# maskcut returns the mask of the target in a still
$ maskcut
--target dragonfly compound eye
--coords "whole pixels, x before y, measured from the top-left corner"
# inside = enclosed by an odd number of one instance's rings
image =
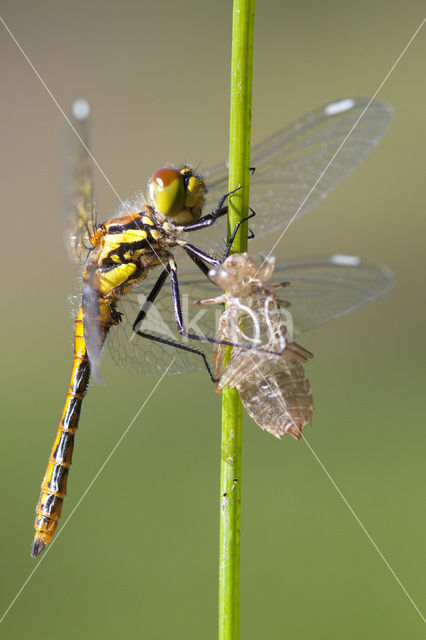
[[[154,173],[149,184],[149,192],[150,198],[153,204],[158,211],[165,216],[169,217],[173,217],[177,215],[182,211],[185,201],[185,187],[184,178],[178,170],[171,168],[163,168]]]

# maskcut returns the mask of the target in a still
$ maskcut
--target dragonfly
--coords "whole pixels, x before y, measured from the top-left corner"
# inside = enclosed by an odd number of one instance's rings
[[[181,308],[176,262],[170,248],[180,246],[203,273],[208,271],[206,264],[218,266],[219,260],[190,244],[187,239],[189,233],[208,227],[227,212],[224,202],[235,190],[222,196],[212,213],[201,216],[206,182],[189,166],[185,165],[179,170],[168,166],[155,172],[149,182],[150,205],[141,195],[134,202],[126,201],[114,217],[101,224],[97,223],[93,183],[90,167],[87,143],[87,121],[90,107],[81,104],[76,106],[74,127],[83,143],[71,156],[71,173],[74,185],[66,197],[69,254],[75,260],[84,263],[82,295],[75,322],[73,366],[66,400],[42,485],[40,497],[36,508],[35,535],[31,555],[36,558],[50,541],[57,526],[66,492],[67,480],[82,404],[91,375],[99,382],[103,382],[99,374],[99,362],[104,342],[111,328],[121,322],[121,314],[117,307],[119,299],[144,279],[151,270],[160,267],[160,273],[147,298],[147,304],[143,305],[134,319],[133,330],[136,335],[167,345],[167,339],[148,334],[139,330],[148,305],[152,304],[168,276],[171,280],[174,315],[178,334],[194,340],[208,340],[208,338],[190,334],[185,329]],[[201,350],[174,342],[175,347],[201,356],[209,367]],[[228,253],[238,227],[238,222],[228,244]]]
[[[146,375],[173,374],[209,367],[210,350],[216,341],[213,314],[191,315],[192,304],[197,299],[211,297],[214,286],[206,276],[211,267],[218,268],[222,260],[226,233],[226,201],[241,185],[236,185],[234,191],[227,191],[228,171],[225,162],[200,175],[188,165],[181,168],[166,167],[154,173],[149,183],[149,199],[141,194],[122,202],[115,213],[103,223],[98,224],[88,143],[88,106],[81,102],[74,110],[74,127],[80,138],[71,137],[66,172],[71,179],[64,200],[66,243],[69,256],[83,267],[83,291],[75,322],[73,363],[68,391],[37,504],[32,557],[38,556],[52,539],[60,517],[82,405],[91,376],[100,381],[99,367],[101,352],[107,336],[111,355],[117,364],[133,373]],[[281,229],[315,205],[355,168],[384,135],[392,119],[392,108],[385,103],[368,99],[346,98],[320,107],[253,148],[251,164],[256,170],[251,182],[250,205],[261,213],[250,221],[250,228],[256,237]],[[381,294],[374,287],[374,282],[364,283],[357,289],[357,276],[348,277],[336,302],[332,289],[318,293],[324,285],[320,272],[317,276],[319,288],[312,287],[311,304],[305,299],[311,315],[300,317],[300,327],[313,326],[346,312]],[[181,249],[178,280],[178,266],[172,250]],[[197,247],[190,242],[192,232],[196,232]],[[339,160],[331,162],[337,152]]]

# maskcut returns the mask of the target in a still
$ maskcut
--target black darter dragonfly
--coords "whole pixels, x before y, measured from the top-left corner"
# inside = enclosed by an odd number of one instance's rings
[[[178,373],[203,367],[207,362],[204,348],[189,346],[187,338],[205,338],[215,336],[214,314],[204,314],[198,319],[190,313],[194,299],[211,297],[215,290],[207,278],[195,277],[194,270],[179,267],[180,278],[171,248],[182,247],[181,253],[206,274],[210,266],[218,266],[223,252],[226,225],[220,223],[226,210],[227,172],[226,164],[215,167],[202,178],[187,165],[181,169],[165,168],[155,173],[149,183],[149,205],[142,194],[123,202],[112,218],[99,225],[97,221],[88,148],[72,137],[73,148],[68,165],[72,186],[66,196],[67,245],[72,258],[84,264],[82,300],[75,321],[73,366],[66,401],[50,457],[37,507],[32,555],[36,557],[51,540],[60,516],[82,403],[91,375],[99,379],[98,369],[101,350],[107,335],[112,357],[121,367],[140,374]],[[392,118],[392,107],[382,102],[368,100],[347,98],[319,108],[278,132],[253,149],[251,162],[256,170],[251,184],[250,203],[259,213],[249,224],[256,237],[282,228],[316,204],[353,170],[384,135]],[[310,270],[308,289],[291,311],[294,316],[300,310],[299,329],[305,330],[346,312],[383,293],[382,281],[364,279],[364,265],[360,264],[348,272],[341,283],[330,272],[324,281],[321,271]],[[74,124],[82,140],[87,141],[87,108],[77,114]],[[293,264],[293,273],[284,276],[293,283],[304,268]],[[197,248],[188,241],[196,230]],[[321,180],[311,189],[326,168]],[[202,209],[213,213],[202,215]]]

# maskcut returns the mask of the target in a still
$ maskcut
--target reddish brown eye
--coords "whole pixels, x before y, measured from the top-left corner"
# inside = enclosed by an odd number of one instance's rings
[[[177,215],[183,210],[185,199],[185,187],[184,178],[178,170],[171,168],[163,168],[154,173],[150,180],[149,189],[149,194],[152,202],[156,209],[165,216],[172,217]]]

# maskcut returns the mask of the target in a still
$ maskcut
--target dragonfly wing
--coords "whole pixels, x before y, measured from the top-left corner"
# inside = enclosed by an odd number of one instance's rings
[[[327,195],[356,167],[385,134],[393,117],[393,109],[389,104],[374,100],[353,98],[347,98],[323,106],[311,112],[292,124],[280,130],[253,148],[250,165],[256,168],[250,183],[250,205],[258,214],[249,224],[256,238],[284,227],[307,211]],[[228,173],[227,164],[223,163],[203,172],[209,189],[205,211],[211,210],[222,195],[228,191]]]
[[[283,309],[284,320],[292,325],[295,336],[352,311],[384,295],[392,288],[394,280],[391,271],[385,267],[361,261],[357,256],[334,255],[292,260],[277,264],[274,274],[274,281],[290,282],[290,286],[276,291],[277,295],[290,303],[289,310]],[[170,282],[166,283],[151,309],[141,329],[158,337],[173,341],[175,345],[165,345],[142,338],[134,334],[132,327],[139,311],[158,276],[157,270],[140,285],[127,294],[120,303],[119,310],[123,313],[122,322],[111,328],[108,340],[110,352],[114,361],[122,368],[140,375],[159,375],[166,370],[171,361],[176,358],[167,373],[171,374],[203,369],[204,365],[200,356],[179,349],[182,344],[199,348],[211,362],[212,344],[195,341],[185,342],[176,330],[176,322],[173,310]],[[195,300],[215,298],[221,292],[208,279],[193,273],[182,271],[179,278],[185,327],[192,333],[210,337],[214,336],[223,310],[222,305],[194,307]]]
[[[305,332],[352,311],[386,294],[393,287],[394,279],[390,270],[386,267],[365,262],[355,256],[335,254],[329,256],[313,258],[306,260],[297,259],[278,265],[275,269],[273,279],[290,282],[290,286],[276,290],[277,296],[291,303],[289,309],[282,311],[287,323],[292,323],[295,335]]]
[[[91,375],[98,383],[105,384],[99,374],[99,366],[103,344],[105,339],[106,333],[102,326],[101,321],[102,316],[100,308],[98,291],[89,284],[86,284],[83,288],[82,302],[83,316],[83,325],[85,346],[90,365]]]
[[[139,329],[173,344],[166,344],[144,338],[134,333],[133,324],[151,289],[159,274],[159,270],[154,270],[141,284],[133,288],[120,302],[118,309],[122,314],[121,324],[111,327],[108,339],[110,354],[117,365],[133,374],[144,375],[160,375],[166,371],[168,375],[197,370],[205,369],[204,360],[197,354],[189,352],[180,347],[187,346],[200,350],[211,363],[212,343],[184,339],[177,331],[170,282],[166,282]],[[218,290],[207,278],[189,273],[181,273],[179,278],[184,324],[189,333],[210,337],[215,336],[217,322],[222,310],[219,306],[216,311],[192,305],[194,301],[206,297],[217,295]]]
[[[66,123],[63,133],[63,144],[62,183],[63,201],[62,208],[65,230],[65,243],[69,257],[74,261],[79,263],[84,262],[88,254],[87,250],[90,246],[89,239],[96,226],[96,211],[93,178],[91,168],[91,161],[88,150],[88,130],[90,109],[88,103],[83,100],[77,100],[73,105],[73,114],[70,119],[72,126]]]

